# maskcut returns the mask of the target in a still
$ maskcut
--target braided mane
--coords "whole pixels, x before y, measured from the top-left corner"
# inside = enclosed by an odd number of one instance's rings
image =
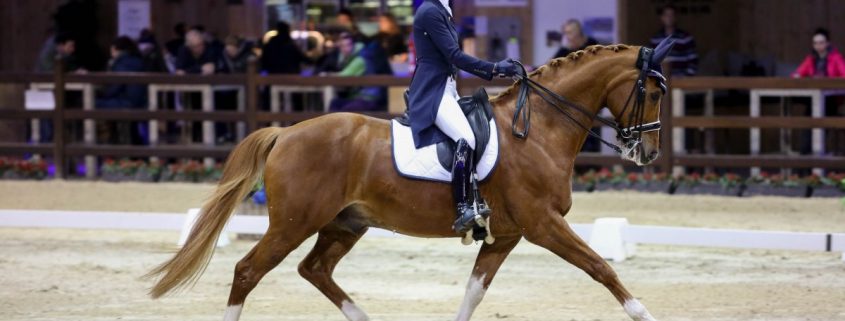
[[[594,45],[578,51],[572,52],[564,57],[552,59],[548,64],[544,65],[533,71],[527,76],[532,77],[538,77],[549,71],[555,71],[566,65],[571,65],[578,62],[590,57],[597,55],[599,52],[607,50],[615,52],[626,50],[631,48],[630,46],[622,44],[618,44],[614,45]],[[510,95],[516,90],[516,86],[521,82],[518,81],[502,92],[489,100],[494,102]]]

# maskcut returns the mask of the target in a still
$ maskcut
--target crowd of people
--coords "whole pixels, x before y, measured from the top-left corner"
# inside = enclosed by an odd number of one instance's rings
[[[370,37],[362,33],[352,12],[342,8],[336,16],[333,25],[325,30],[325,43],[317,48],[305,48],[304,42],[292,38],[290,25],[280,21],[268,37],[254,41],[233,35],[220,39],[207,32],[201,24],[188,28],[183,24],[177,24],[173,29],[172,39],[161,45],[150,30],[144,30],[134,38],[120,36],[111,43],[106,72],[157,72],[201,75],[246,73],[249,59],[256,58],[261,72],[267,74],[300,74],[354,76],[393,74],[390,62],[407,62],[409,55],[408,36],[402,29],[393,15],[385,13],[378,16],[378,32]],[[699,57],[693,35],[678,27],[677,8],[667,4],[658,11],[660,27],[650,40],[652,47],[667,37],[672,38],[675,44],[668,58],[673,76],[693,76],[697,74]],[[830,42],[829,31],[819,28],[812,36],[812,49],[794,73],[793,77],[845,77],[845,60]],[[86,73],[92,57],[84,57],[77,49],[79,41],[91,41],[77,38],[72,33],[58,33],[46,42],[36,63],[35,71],[52,72],[56,55],[63,57],[65,72]],[[387,109],[387,89],[383,87],[359,87],[355,88],[340,88],[329,106],[331,111],[370,111]],[[146,88],[142,85],[127,85],[113,84],[101,89],[97,94],[96,108],[144,108],[147,104]],[[561,57],[600,42],[586,33],[580,21],[571,18],[561,26],[566,42],[552,58]],[[144,132],[143,125],[139,125],[137,132]]]

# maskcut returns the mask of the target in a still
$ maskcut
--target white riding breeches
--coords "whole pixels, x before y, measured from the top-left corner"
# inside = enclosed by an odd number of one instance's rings
[[[475,137],[468,121],[458,103],[459,96],[457,92],[455,80],[450,77],[447,80],[445,89],[437,113],[435,121],[435,125],[448,136],[455,141],[457,141],[462,138],[465,139],[471,148],[475,149],[476,145]]]

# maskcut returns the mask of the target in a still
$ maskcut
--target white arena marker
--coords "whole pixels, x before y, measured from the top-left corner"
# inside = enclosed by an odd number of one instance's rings
[[[181,231],[180,238],[177,244],[181,247],[185,244],[198,217],[201,209],[195,208],[192,209],[188,210]],[[226,246],[230,244],[230,239],[226,233],[224,227],[224,231],[220,235],[217,242],[217,247],[222,247]]]
[[[635,251],[635,244],[625,242],[624,233],[629,224],[626,218],[600,218],[595,220],[592,230],[590,234],[589,243],[590,247],[602,257],[608,259],[618,262],[624,261],[629,257],[633,255]]]

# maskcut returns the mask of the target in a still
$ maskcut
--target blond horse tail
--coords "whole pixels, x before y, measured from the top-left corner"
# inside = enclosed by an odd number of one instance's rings
[[[239,202],[243,200],[263,174],[264,164],[276,140],[283,130],[276,126],[259,130],[245,138],[230,154],[226,162],[221,179],[212,196],[205,202],[187,241],[183,247],[170,259],[146,274],[144,278],[155,278],[163,274],[149,292],[152,298],[158,298],[172,291],[194,284],[207,266],[215,248],[216,242],[228,219]]]

